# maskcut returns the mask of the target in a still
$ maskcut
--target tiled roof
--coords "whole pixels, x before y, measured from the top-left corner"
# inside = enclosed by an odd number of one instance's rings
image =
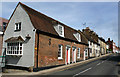
[[[55,30],[53,26],[54,24],[58,24],[58,23],[62,25],[63,27],[64,25],[64,32],[65,30],[64,34],[65,32],[64,36],[65,38],[70,39],[75,41],[79,41],[74,37],[73,33],[79,32],[78,31],[70,27],[69,27],[66,25],[58,21],[43,14],[25,5],[21,3],[19,3],[28,14],[34,27],[39,30],[45,32],[53,34],[59,36],[57,32]],[[82,43],[89,44],[85,42],[84,41],[83,39]]]
[[[9,38],[6,40],[4,41],[6,42],[17,41],[24,41],[22,37],[20,36],[16,37],[13,37]]]
[[[105,42],[105,41],[102,37],[98,37],[101,41]]]
[[[79,29],[78,31],[81,35],[81,42],[84,42],[82,43],[88,44],[88,39],[86,37],[83,33],[83,31],[82,33]]]
[[[95,38],[91,33],[93,33],[89,30],[91,29],[83,29],[83,33],[89,41],[90,41],[94,43],[99,45],[97,40]]]

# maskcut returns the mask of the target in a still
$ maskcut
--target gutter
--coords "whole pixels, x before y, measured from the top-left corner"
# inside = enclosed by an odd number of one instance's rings
[[[38,58],[39,46],[39,34],[38,30],[36,31],[37,35],[37,53],[36,60],[37,64],[36,62],[36,68],[38,68]]]

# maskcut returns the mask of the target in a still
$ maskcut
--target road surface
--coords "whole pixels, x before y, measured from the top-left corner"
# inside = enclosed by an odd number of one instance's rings
[[[114,54],[104,57],[101,58],[91,62],[81,65],[79,65],[65,69],[60,70],[52,72],[53,73],[49,73],[42,75],[36,75],[26,76],[28,75],[20,76],[2,76],[5,77],[118,77],[120,73],[120,55],[116,54]]]
[[[57,76],[62,75],[66,75],[67,76],[68,75],[74,77],[78,77],[82,75],[91,76],[91,75],[94,76],[105,76],[105,77],[110,75],[111,76],[117,76],[119,73],[119,69],[120,65],[119,67],[120,63],[119,65],[120,60],[120,56],[117,54],[113,54],[108,56],[107,56],[92,62],[82,65],[75,67],[72,68],[71,66],[71,68],[58,71],[48,74],[46,75],[56,75]]]

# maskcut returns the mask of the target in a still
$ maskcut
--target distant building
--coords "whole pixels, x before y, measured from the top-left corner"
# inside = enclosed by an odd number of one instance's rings
[[[108,51],[109,50],[110,53],[111,51],[113,54],[113,40],[110,40],[110,38],[108,38],[107,43],[109,47]]]
[[[7,19],[0,17],[0,54],[1,56],[2,49],[3,37],[3,32],[5,31],[8,21]]]
[[[110,53],[109,50],[109,45],[107,41],[106,42],[106,53]]]
[[[88,53],[89,57],[95,57],[100,56],[100,44],[98,42],[98,35],[88,27],[85,28],[87,29],[83,29],[83,33],[86,37],[88,40],[89,48],[88,52],[90,53]]]
[[[120,48],[116,46],[115,47],[116,53],[120,53]]]
[[[117,49],[115,42],[113,42],[113,53],[116,53],[116,47]]]
[[[1,64],[5,62],[6,61],[2,59],[4,58],[2,55],[3,43],[3,35],[7,25],[8,21],[8,20],[0,17],[0,66],[3,66]]]
[[[99,41],[101,54],[102,55],[106,54],[106,44],[105,40],[101,37],[99,37]]]

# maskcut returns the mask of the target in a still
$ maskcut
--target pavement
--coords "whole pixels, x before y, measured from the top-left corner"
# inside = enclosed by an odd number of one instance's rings
[[[118,68],[115,67],[115,65],[119,62],[115,61],[118,57],[115,56],[117,55],[105,54],[107,55],[103,55],[99,57],[94,58],[79,62],[72,64],[62,66],[54,68],[44,70],[36,72],[29,72],[13,73],[5,73],[1,74],[4,76],[2,77],[8,77],[8,75],[12,77],[13,77],[14,74],[15,77],[18,76],[16,77],[21,76],[28,76],[26,77],[31,76],[35,76],[39,75],[44,76],[53,76],[53,75],[58,77],[58,76],[62,75],[66,75],[75,76],[75,77],[81,75],[103,75],[101,74],[106,75],[117,75],[117,73],[116,73]],[[109,71],[109,74],[108,74],[103,70]],[[112,71],[113,70],[116,72],[111,73]],[[107,61],[110,60],[112,61]],[[109,64],[109,68],[108,66]],[[103,69],[104,68],[106,69]]]

